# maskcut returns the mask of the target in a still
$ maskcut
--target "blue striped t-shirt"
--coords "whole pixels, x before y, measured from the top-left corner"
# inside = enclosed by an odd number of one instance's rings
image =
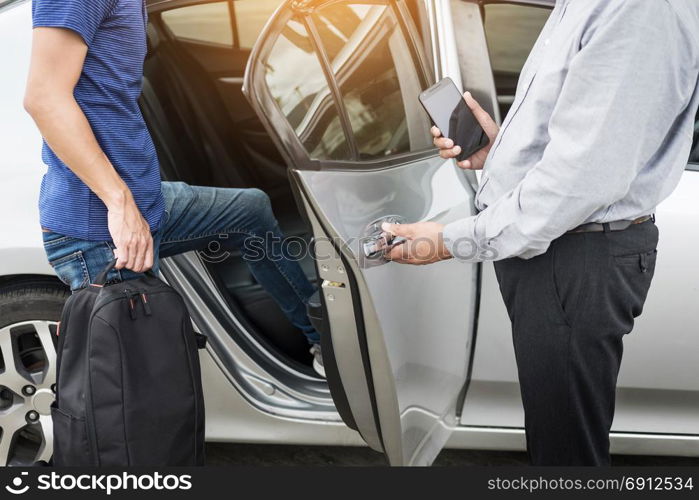
[[[158,228],[164,209],[158,160],[155,148],[137,102],[142,90],[143,64],[147,49],[146,36],[147,17],[144,0],[33,0],[33,27],[66,27],[81,36],[88,48],[82,72],[74,91],[74,97],[86,116],[101,147],[131,191],[138,207],[153,231]],[[43,227],[59,234],[92,241],[111,241],[107,223],[107,211],[104,204],[53,152],[45,142],[42,156],[48,170],[42,182],[39,205]]]

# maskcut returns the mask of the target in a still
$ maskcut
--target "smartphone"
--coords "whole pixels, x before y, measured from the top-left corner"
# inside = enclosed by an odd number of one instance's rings
[[[463,96],[451,78],[447,77],[419,95],[419,99],[432,121],[440,130],[443,136],[453,140],[455,144],[461,147],[462,153],[455,159],[460,162],[467,159],[475,153],[488,145],[489,141],[487,135],[468,106]]]

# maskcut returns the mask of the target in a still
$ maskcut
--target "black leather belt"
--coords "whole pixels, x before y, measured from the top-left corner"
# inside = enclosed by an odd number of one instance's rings
[[[592,223],[584,224],[570,231],[565,234],[587,233],[594,232],[614,232],[623,231],[634,225],[641,224],[655,219],[653,215],[644,216],[634,220],[627,220],[615,221],[607,223]]]

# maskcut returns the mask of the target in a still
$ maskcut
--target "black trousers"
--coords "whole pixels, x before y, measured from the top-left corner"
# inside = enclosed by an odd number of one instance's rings
[[[568,234],[553,242],[547,253],[530,260],[510,259],[496,263],[495,267],[501,289],[513,326],[513,336],[525,416],[526,435],[530,460],[534,465],[606,465],[610,463],[609,434],[614,414],[616,383],[622,357],[624,336],[632,331],[635,318],[641,314],[654,273],[659,232],[654,222],[649,221],[619,232]]]

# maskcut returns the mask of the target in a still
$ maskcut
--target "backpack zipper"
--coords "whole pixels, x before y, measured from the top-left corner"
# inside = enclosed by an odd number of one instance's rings
[[[126,298],[128,304],[129,312],[132,321],[137,319],[136,312],[136,303],[134,297],[139,296],[138,292],[133,292],[126,288],[123,292]]]
[[[152,316],[152,311],[150,305],[149,305],[147,296],[145,293],[141,293],[140,296],[146,315],[147,316]]]

